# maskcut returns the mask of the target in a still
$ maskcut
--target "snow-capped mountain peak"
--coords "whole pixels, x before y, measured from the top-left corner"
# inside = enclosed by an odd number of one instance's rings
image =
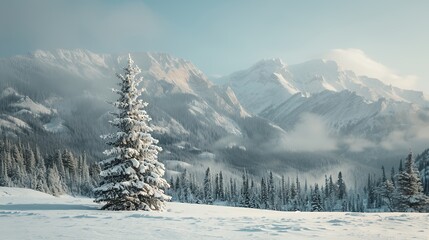
[[[422,92],[401,89],[393,86],[384,84],[381,80],[357,75],[353,71],[347,70],[333,60],[319,59],[311,60],[300,64],[288,65],[284,64],[280,59],[261,60],[248,69],[234,73],[222,79],[222,82],[233,88],[242,104],[252,112],[258,114],[267,109],[279,106],[282,103],[298,92],[308,95],[325,91],[340,92],[346,90],[353,92],[369,101],[375,102],[381,98],[385,98],[391,100],[417,104],[421,106],[429,106],[429,103]]]
[[[277,71],[286,67],[286,65],[281,58],[272,58],[270,59],[265,59],[261,60],[252,66],[252,69],[258,70],[260,71],[273,72]]]

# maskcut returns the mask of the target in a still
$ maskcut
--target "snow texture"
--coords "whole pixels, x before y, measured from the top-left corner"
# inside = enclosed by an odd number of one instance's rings
[[[50,109],[49,109],[41,104],[35,102],[30,98],[26,96],[26,97],[21,98],[17,103],[12,104],[13,107],[24,109],[28,110],[34,114],[39,115],[43,114],[48,115],[52,114],[52,110]]]
[[[429,214],[411,213],[344,213],[336,212],[332,213],[314,212],[277,212],[273,211],[216,206],[173,203],[167,203],[167,210],[163,212],[123,212],[99,211],[100,205],[93,203],[91,199],[66,196],[57,197],[27,189],[11,188],[0,187],[0,230],[2,239],[53,239],[57,240],[66,239],[89,239],[98,240],[127,238],[128,239],[218,239],[373,239],[427,239],[428,234],[427,225]]]

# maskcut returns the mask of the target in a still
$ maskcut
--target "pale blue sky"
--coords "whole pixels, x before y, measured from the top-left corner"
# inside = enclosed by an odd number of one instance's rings
[[[0,2],[0,56],[7,56],[24,53],[38,49],[73,48],[83,48],[102,53],[145,51],[161,51],[191,60],[209,75],[223,75],[246,67],[263,58],[279,57],[289,64],[298,63],[312,58],[321,57],[332,49],[339,49],[353,48],[360,49],[370,57],[402,75],[417,75],[421,81],[429,81],[429,72],[427,68],[429,57],[429,1],[425,0],[408,1],[404,0],[353,1],[335,0],[318,1],[252,0],[220,0],[214,1],[192,0],[104,1],[100,0],[92,1],[79,0],[69,1],[52,0],[40,1],[13,0]]]

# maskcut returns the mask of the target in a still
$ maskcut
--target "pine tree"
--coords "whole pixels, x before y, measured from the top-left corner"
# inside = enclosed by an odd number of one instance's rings
[[[257,197],[256,189],[253,179],[251,181],[250,188],[249,193],[250,191],[250,208],[259,208]]]
[[[267,208],[268,204],[268,199],[267,188],[266,183],[263,177],[262,176],[261,183],[261,189],[260,200],[260,204],[261,208]]]
[[[47,175],[45,163],[44,158],[41,157],[40,151],[37,147],[35,152],[36,168],[36,174],[35,172],[36,178],[36,188],[34,188],[38,191],[45,192],[49,192],[49,190],[47,182]]]
[[[411,151],[406,158],[405,167],[402,172],[398,175],[398,198],[399,210],[404,211],[422,211],[427,210],[429,203],[429,198],[423,194],[423,189],[420,178],[419,172],[415,166],[413,158]]]
[[[28,145],[24,152],[24,161],[27,173],[31,174],[35,168],[36,161],[35,158],[34,154],[32,150],[29,145]]]
[[[249,183],[249,179],[246,171],[244,171],[242,176],[242,180],[241,197],[241,205],[244,207],[250,207],[250,198]]]
[[[395,188],[392,182],[391,181],[386,179],[377,190],[378,194],[381,196],[382,200],[391,212],[392,211],[394,210],[396,205],[395,198],[396,197],[395,192]]]
[[[395,185],[396,187],[395,174],[395,170],[393,166],[392,165],[391,171],[391,175],[390,179],[391,177],[391,181],[394,187]]]
[[[6,153],[4,151],[0,153],[0,186],[8,186],[10,185],[10,181],[8,175],[7,168],[7,164],[5,156],[6,156]]]
[[[206,173],[205,171],[205,176],[203,185],[204,191],[203,189],[204,195],[204,203],[208,204],[212,204],[213,203],[212,190],[211,183],[211,179],[210,168],[207,168]]]
[[[136,80],[135,78],[141,71],[134,63],[129,55],[127,66],[124,68],[125,76],[118,74],[117,76],[121,81],[120,85],[121,90],[114,90],[119,96],[119,100],[113,103],[119,112],[111,114],[116,118],[110,121],[111,125],[119,129],[117,133],[104,136],[105,139],[109,139],[108,145],[112,145],[112,148],[104,152],[109,158],[100,162],[102,169],[100,173],[101,180],[100,185],[94,192],[96,196],[95,202],[106,202],[102,209],[113,210],[162,210],[164,207],[164,202],[172,198],[164,194],[164,190],[170,186],[163,177],[165,172],[165,166],[158,161],[158,154],[162,149],[156,145],[159,142],[151,136],[152,129],[149,125],[150,118],[145,109],[148,104],[138,99],[143,90],[136,89],[143,78]]]
[[[285,179],[284,175],[282,175],[281,184],[281,198],[283,207],[285,204],[286,206],[287,201],[286,196],[286,190],[287,192],[286,186]]]
[[[368,196],[367,204],[367,208],[372,208],[374,207],[375,199],[375,189],[373,183],[372,183],[370,174],[368,174],[367,188]]]
[[[268,189],[268,197],[270,208],[274,210],[275,208],[275,189],[273,175],[271,171],[270,172],[269,176]]]
[[[50,192],[54,195],[58,195],[64,192],[63,186],[61,180],[59,173],[59,172],[56,165],[53,166],[53,167],[48,170],[47,177],[47,181],[48,185],[50,188]]]
[[[180,191],[179,200],[182,202],[190,202],[191,198],[190,183],[188,176],[188,173],[186,169],[183,169],[185,170],[181,173],[180,180]]]
[[[292,181],[290,188],[290,200],[292,205],[290,210],[298,210],[298,199],[299,197],[297,193],[298,193],[296,186],[295,188],[295,183]]]
[[[338,199],[343,200],[346,196],[346,186],[343,179],[341,171],[340,171],[338,175],[337,185],[338,191]]]
[[[53,164],[55,164],[57,168],[62,181],[64,181],[65,177],[65,172],[64,165],[62,159],[62,154],[59,149],[53,157]]]
[[[402,159],[400,161],[399,168],[398,169],[400,174],[404,169],[403,168],[403,163]]]
[[[384,166],[382,166],[382,182],[386,182],[387,179]]]
[[[321,197],[319,189],[318,184],[315,184],[315,186],[314,190],[312,194],[311,205],[311,211],[321,211],[323,210],[322,205]]]
[[[223,180],[223,176],[222,171],[220,171],[219,176],[219,191],[220,199],[221,201],[225,201],[225,193]]]
[[[180,190],[180,180],[179,176],[176,176],[176,179],[174,189],[179,190]]]
[[[214,193],[215,199],[215,200],[219,200],[220,196],[220,192],[219,179],[219,174],[216,174],[215,177],[215,185],[214,189],[215,195]]]
[[[64,150],[61,157],[62,157],[62,161],[66,172],[67,171],[69,174],[70,175],[74,175],[74,174],[76,170],[76,164],[75,159],[73,156],[72,152],[67,150]]]

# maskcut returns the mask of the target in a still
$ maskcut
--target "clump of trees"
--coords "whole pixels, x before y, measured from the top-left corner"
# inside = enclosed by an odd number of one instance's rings
[[[429,211],[429,197],[425,195],[419,171],[415,165],[412,153],[409,153],[405,161],[405,166],[404,168],[401,160],[398,173],[396,175],[393,167],[391,173],[391,177],[389,180],[386,176],[384,167],[382,167],[382,180],[375,184],[371,184],[370,179],[369,180],[368,188],[373,190],[369,192],[368,201],[369,204],[373,204],[372,206],[380,207],[385,206],[391,211],[415,211],[422,212]]]
[[[224,205],[276,210],[287,211],[352,211],[363,210],[363,208],[357,208],[359,204],[363,206],[363,198],[357,198],[361,201],[356,201],[353,193],[348,192],[341,171],[338,175],[338,179],[334,182],[332,176],[326,179],[326,186],[319,187],[317,183],[313,185],[308,185],[306,180],[303,185],[298,177],[293,179],[282,176],[275,177],[273,172],[269,172],[266,176],[262,176],[260,181],[245,171],[244,171],[240,180],[232,177],[226,180],[222,171],[212,174],[211,168],[207,168],[202,182],[194,174],[189,173],[185,170],[179,175],[170,178],[170,185],[172,186],[168,192],[172,196],[174,201],[195,203],[212,204],[220,204]]]
[[[76,195],[91,196],[93,187],[97,184],[98,180],[99,168],[97,164],[88,164],[85,152],[77,156],[67,149],[55,151],[49,154],[42,154],[37,146],[33,146],[29,144],[22,144],[21,142],[13,143],[5,138],[0,144],[0,186],[17,187],[24,187],[56,195],[66,194]]]
[[[335,177],[326,175],[323,183],[308,184],[307,180],[294,177],[280,176],[270,172],[260,178],[253,176],[244,170],[240,178],[232,176],[226,177],[223,171],[214,172],[208,167],[203,176],[184,170],[178,175],[170,176],[169,183],[172,187],[166,193],[172,196],[172,201],[203,204],[217,204],[284,211],[342,211],[363,212],[386,211],[408,211],[429,212],[428,192],[424,188],[426,172],[419,172],[415,165],[427,164],[428,159],[422,155],[417,156],[416,164],[411,152],[404,161],[400,161],[399,168],[392,167],[388,175],[383,166],[378,176],[369,173],[367,183],[360,188],[349,188],[341,171]],[[65,194],[89,196],[93,196],[93,188],[98,185],[100,168],[98,164],[89,164],[84,153],[76,154],[66,149],[45,153],[40,152],[38,146],[14,142],[4,139],[0,143],[0,186],[21,187],[29,188],[55,195]]]
[[[413,157],[411,153],[406,158],[405,167],[400,163],[399,171],[395,174],[395,168],[391,169],[391,175],[388,179],[383,166],[381,176],[369,175],[367,184],[363,188],[349,189],[340,171],[335,179],[331,176],[325,176],[324,184],[315,183],[309,186],[306,180],[302,186],[302,180],[297,177],[293,178],[282,176],[274,177],[274,173],[270,172],[259,180],[244,171],[240,180],[232,177],[225,179],[222,171],[213,174],[209,167],[205,172],[204,178],[200,181],[195,174],[189,173],[185,170],[178,176],[169,178],[171,187],[168,193],[173,196],[174,201],[209,204],[220,204],[224,205],[285,211],[342,211],[363,212],[386,211],[412,211],[425,212],[429,211],[429,198],[424,191],[421,175],[415,166]]]

